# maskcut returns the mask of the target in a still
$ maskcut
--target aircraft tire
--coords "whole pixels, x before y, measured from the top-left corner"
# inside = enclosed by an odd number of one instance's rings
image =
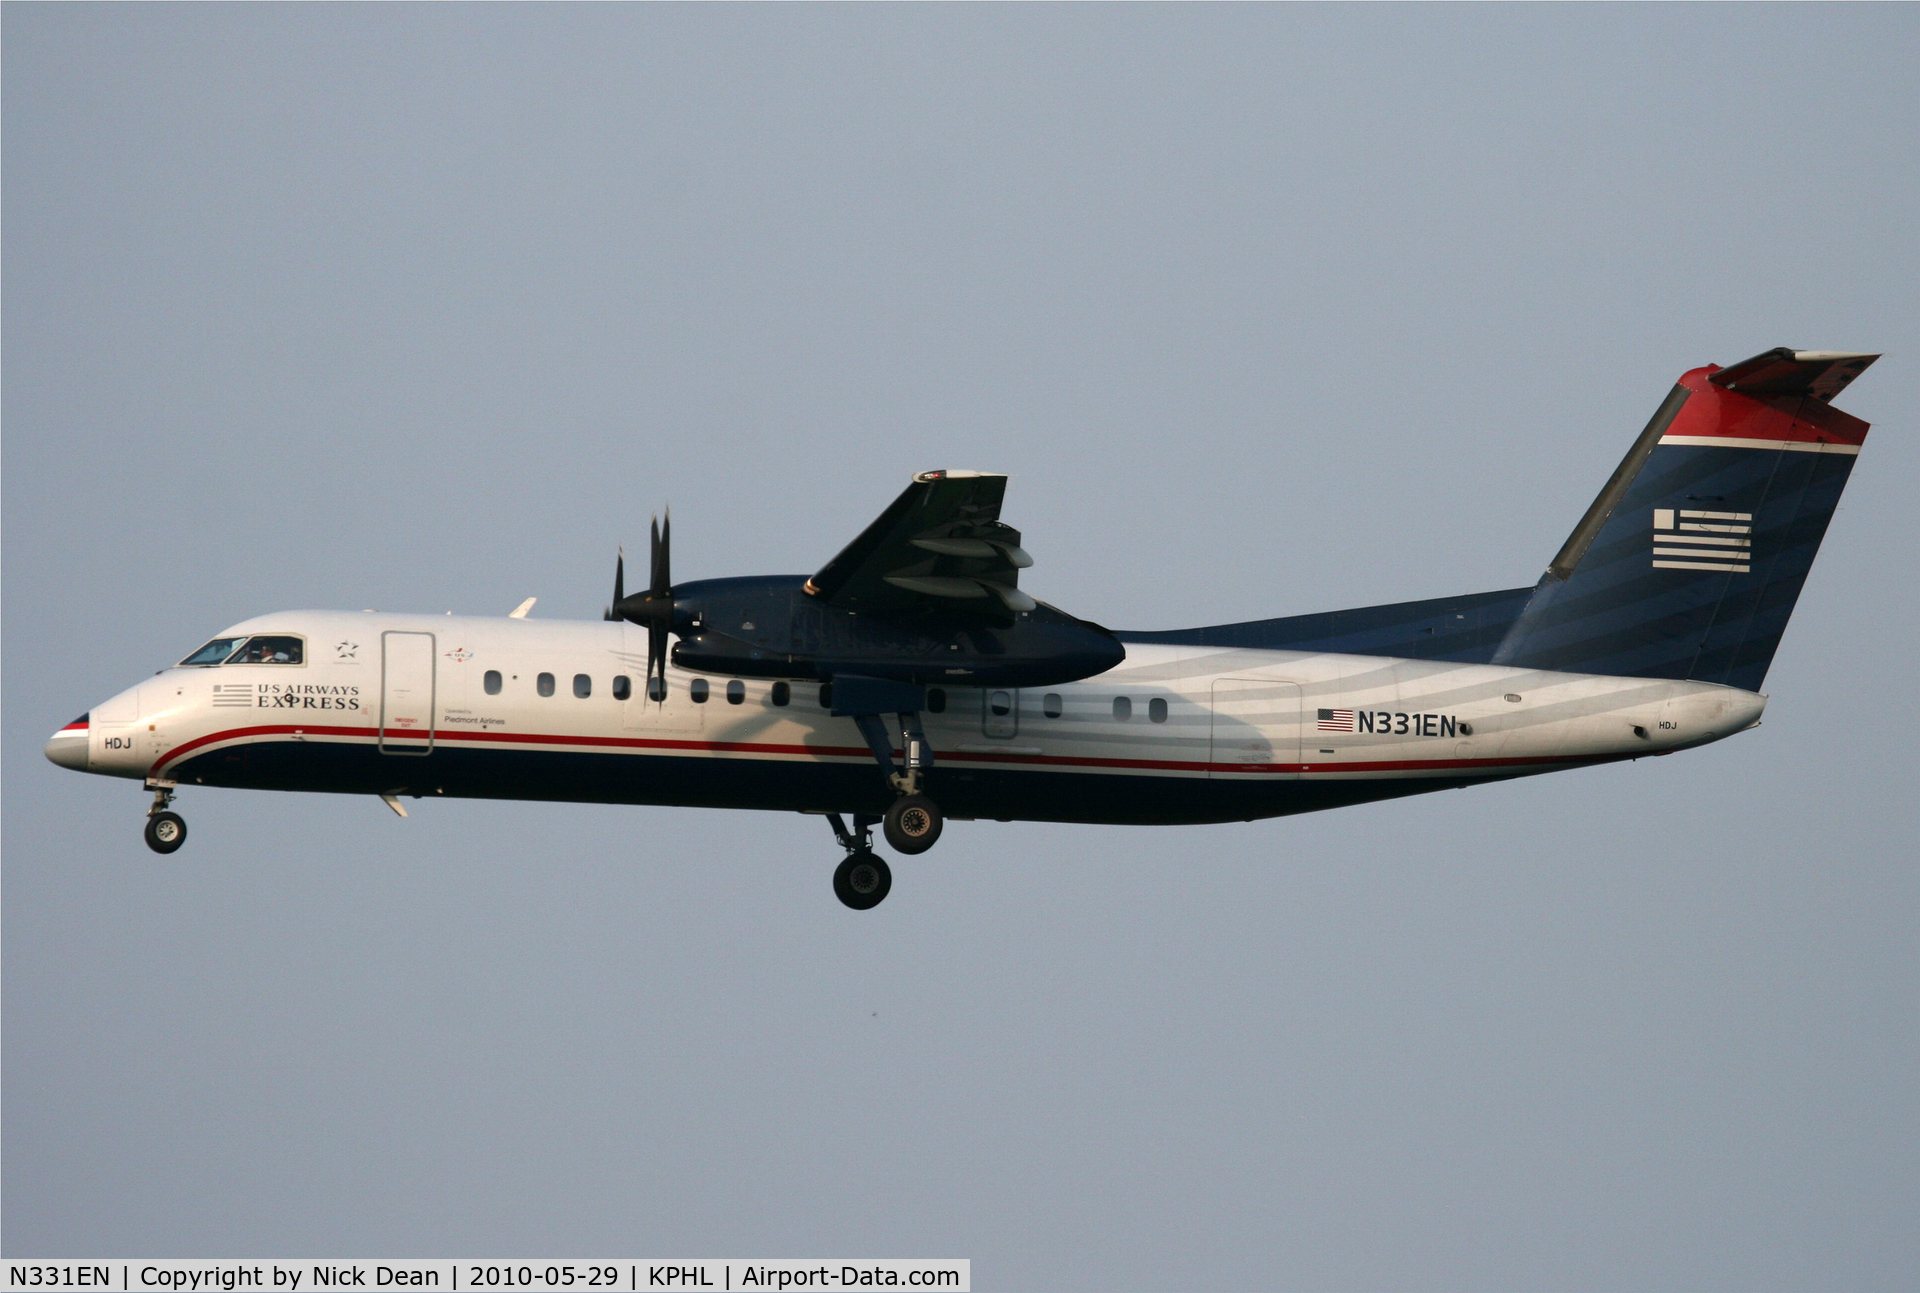
[[[915,855],[926,852],[937,842],[943,827],[943,816],[935,803],[927,796],[915,794],[899,797],[887,810],[883,820],[883,831],[888,844],[900,854]]]
[[[183,845],[187,836],[187,826],[182,817],[169,810],[149,815],[144,832],[144,838],[149,848],[160,854],[171,854]]]
[[[889,894],[892,880],[890,868],[884,860],[868,850],[849,855],[835,870],[833,884],[835,894],[844,905],[855,910],[868,910],[878,905]]]

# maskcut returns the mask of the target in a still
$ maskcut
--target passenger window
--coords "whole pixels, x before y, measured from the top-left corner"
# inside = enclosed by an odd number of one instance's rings
[[[927,689],[927,711],[933,713],[944,713],[947,707],[947,695],[943,688],[935,687]]]
[[[631,695],[631,687],[630,678],[625,675],[617,675],[612,679],[611,688],[613,698],[620,701],[627,701]]]
[[[692,680],[689,688],[691,700],[697,704],[704,704],[709,698],[709,683],[705,678]]]
[[[248,640],[245,646],[231,659],[229,663],[256,664],[300,664],[302,660],[302,642],[300,638],[289,636],[257,636]]]
[[[743,681],[735,679],[728,682],[726,686],[726,697],[729,704],[738,705],[743,703],[745,698],[745,690]]]
[[[590,676],[585,674],[575,674],[573,681],[573,692],[576,697],[584,699],[590,697],[592,689],[592,684]]]
[[[667,694],[667,688],[664,677],[655,676],[648,679],[647,693],[649,698],[655,702],[663,702]]]
[[[543,673],[538,674],[536,681],[536,691],[542,697],[550,697],[554,695],[555,687],[554,676],[550,673]]]
[[[179,663],[183,666],[193,666],[216,665],[223,663],[233,654],[236,647],[243,639],[235,637],[214,639]]]
[[[789,682],[783,681],[777,681],[772,686],[769,697],[772,705],[776,707],[786,707],[790,702],[791,690]]]
[[[826,683],[819,688],[819,704],[824,709],[832,709],[832,683]]]
[[[483,681],[484,690],[487,695],[498,695],[502,690],[503,683],[501,673],[496,670],[489,670],[484,674]]]
[[[1132,703],[1129,697],[1119,696],[1114,699],[1112,708],[1115,719],[1121,721],[1129,721],[1132,715]]]
[[[1063,713],[1063,706],[1062,697],[1056,693],[1047,693],[1043,698],[1043,714],[1049,718],[1060,718]]]
[[[1151,723],[1163,723],[1167,721],[1168,713],[1168,702],[1163,698],[1156,697],[1149,701],[1148,714]]]
[[[993,691],[989,698],[989,711],[996,716],[1006,716],[1012,712],[1012,699],[1010,693],[1006,691]]]

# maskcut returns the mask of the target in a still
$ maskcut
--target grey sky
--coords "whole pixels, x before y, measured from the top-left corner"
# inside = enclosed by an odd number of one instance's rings
[[[1920,1268],[1920,885],[1915,876],[1916,467],[1920,9],[1887,7],[40,7],[4,7],[4,1245],[8,1255],[970,1255],[978,1288],[1892,1288]],[[922,468],[1009,471],[1008,515],[1039,560],[1025,586],[1115,627],[1168,627],[1525,584],[1537,575],[1679,372],[1779,345],[1887,351],[1840,404],[1877,425],[1771,674],[1765,727],[1703,752],[1293,820],[1173,830],[959,824],[864,917],[832,900],[827,828],[800,816],[472,803],[425,803],[403,823],[372,801],[200,791],[181,798],[194,838],[170,860],[142,848],[138,786],[62,773],[39,755],[52,728],[249,614],[308,606],[598,615],[619,545],[670,501],[681,578],[815,569]]]

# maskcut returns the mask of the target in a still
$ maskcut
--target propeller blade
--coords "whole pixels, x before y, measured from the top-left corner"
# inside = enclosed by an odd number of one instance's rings
[[[650,595],[657,597],[669,595],[671,591],[670,558],[670,535],[671,517],[669,509],[663,526],[655,521],[652,532],[652,553]]]
[[[665,695],[664,676],[666,663],[668,627],[656,619],[648,623],[648,694],[650,699],[663,700]]]
[[[609,619],[621,619],[648,628],[648,640],[646,682],[648,698],[656,701],[664,698],[664,679],[675,612],[670,569],[670,511],[663,524],[660,517],[653,518],[650,527],[650,565],[648,590],[623,598],[623,553],[616,570],[616,602],[609,615]]]
[[[604,618],[609,621],[616,621],[622,618],[616,611],[624,596],[624,552],[623,547],[617,550],[616,575],[612,602],[606,612]]]

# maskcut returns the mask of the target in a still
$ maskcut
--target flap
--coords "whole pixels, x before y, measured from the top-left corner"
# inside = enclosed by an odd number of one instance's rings
[[[998,519],[1008,477],[965,471],[934,471],[917,474],[906,490],[860,535],[807,582],[806,592],[834,606],[875,609],[972,609],[998,617],[1033,608],[1035,603],[1017,588],[1017,572],[1033,562],[1020,545],[1020,533]]]

